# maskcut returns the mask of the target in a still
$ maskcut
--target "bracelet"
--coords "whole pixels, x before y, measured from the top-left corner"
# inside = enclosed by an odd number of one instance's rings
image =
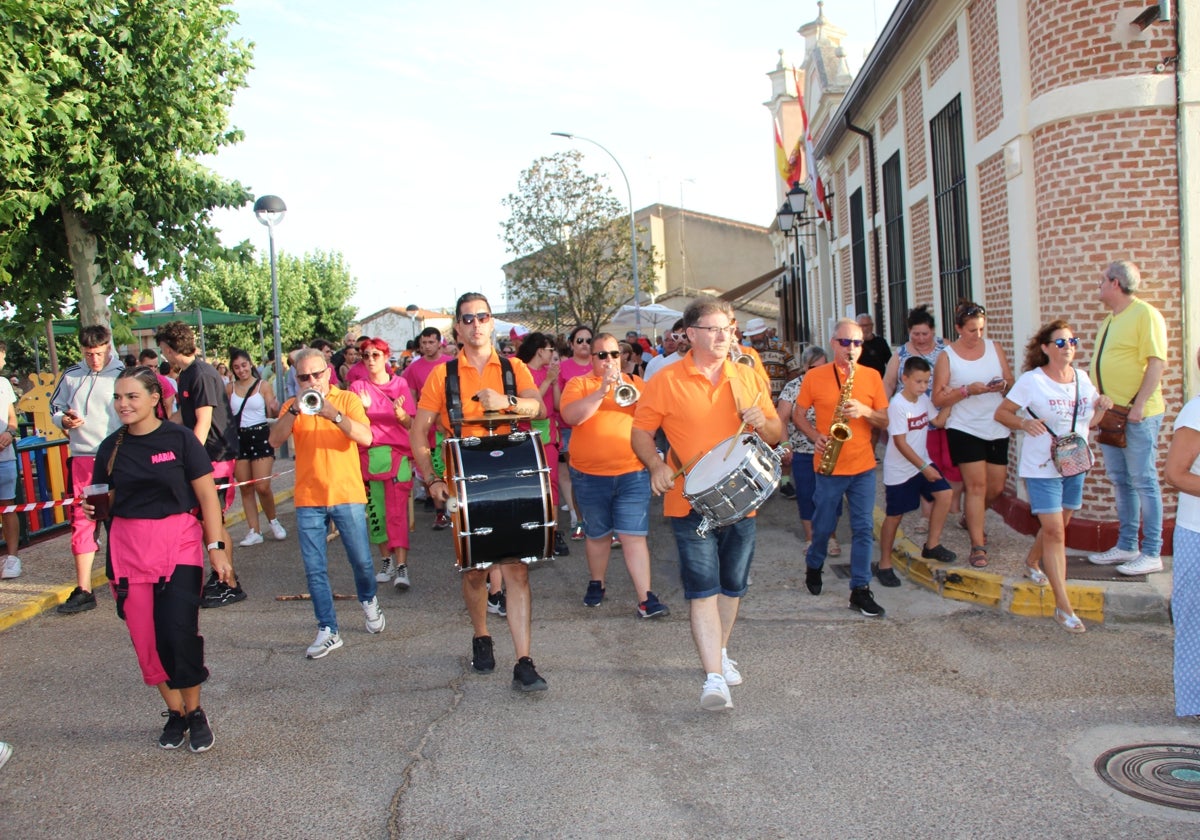
[[[444,479],[439,477],[440,478],[435,478],[430,481],[426,484],[426,490],[431,489],[433,485],[440,482],[443,483],[448,483]]]

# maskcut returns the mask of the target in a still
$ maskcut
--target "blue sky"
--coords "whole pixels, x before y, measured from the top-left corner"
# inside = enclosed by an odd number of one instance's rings
[[[658,202],[759,224],[769,224],[775,208],[772,129],[766,102],[779,48],[798,64],[804,48],[796,29],[817,16],[817,2],[616,0],[603,4],[568,4],[546,0],[434,2],[361,0],[338,5],[312,0],[237,0],[238,36],[255,42],[254,68],[230,115],[247,138],[208,162],[222,174],[239,179],[256,194],[279,194],[290,210],[276,232],[277,247],[293,254],[317,249],[342,251],[359,285],[353,301],[363,316],[386,306],[448,307],[462,291],[484,291],[502,308],[502,265],[510,259],[500,239],[504,196],[515,190],[522,170],[537,158],[572,146],[549,132],[566,131],[598,140],[617,156],[629,177],[635,208]],[[825,17],[845,30],[851,64],[856,68],[895,6],[895,0],[827,0]],[[268,237],[248,206],[240,212],[217,214],[216,221],[228,243],[248,238],[265,252]],[[606,175],[618,199],[626,201],[625,184],[609,158],[591,144],[579,143],[587,168]]]

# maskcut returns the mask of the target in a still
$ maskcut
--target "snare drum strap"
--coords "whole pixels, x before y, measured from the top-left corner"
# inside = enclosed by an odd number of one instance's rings
[[[446,384],[446,402],[448,415],[455,437],[461,438],[463,421],[462,398],[457,359],[453,359],[447,363]],[[516,397],[515,377],[511,363],[507,357],[498,356],[501,365],[504,393],[509,396]],[[512,433],[517,431],[516,415],[511,425]]]

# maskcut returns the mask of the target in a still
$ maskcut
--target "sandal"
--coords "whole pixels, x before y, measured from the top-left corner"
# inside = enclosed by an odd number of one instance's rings
[[[1025,572],[1026,576],[1035,584],[1042,586],[1048,585],[1049,580],[1042,570],[1036,567],[1027,566]]]
[[[827,556],[837,557],[842,553],[841,548],[835,537],[830,537],[827,547]]]
[[[968,561],[971,566],[975,568],[985,568],[988,564],[988,558],[985,546],[972,546]]]
[[[1082,622],[1076,615],[1063,613],[1060,609],[1055,608],[1055,619],[1063,628],[1069,632],[1076,633],[1083,633],[1086,629]]]

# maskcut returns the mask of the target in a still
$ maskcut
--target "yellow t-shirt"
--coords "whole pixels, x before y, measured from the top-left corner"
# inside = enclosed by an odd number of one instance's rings
[[[1096,348],[1101,363],[1098,371],[1094,355],[1090,370],[1090,378],[1118,405],[1130,405],[1141,386],[1148,360],[1154,358],[1167,359],[1167,346],[1165,321],[1159,310],[1135,296],[1129,305],[1118,315],[1109,314],[1102,323],[1097,333]],[[1160,384],[1147,399],[1143,416],[1148,417],[1161,414],[1166,410]]]
[[[294,501],[296,507],[330,507],[335,505],[366,502],[358,445],[329,420],[318,416],[301,414],[295,418],[292,433],[295,450],[295,478]],[[345,416],[365,425],[370,425],[358,394],[332,387],[325,398]],[[289,399],[281,409],[281,413],[289,408],[295,399]]]

